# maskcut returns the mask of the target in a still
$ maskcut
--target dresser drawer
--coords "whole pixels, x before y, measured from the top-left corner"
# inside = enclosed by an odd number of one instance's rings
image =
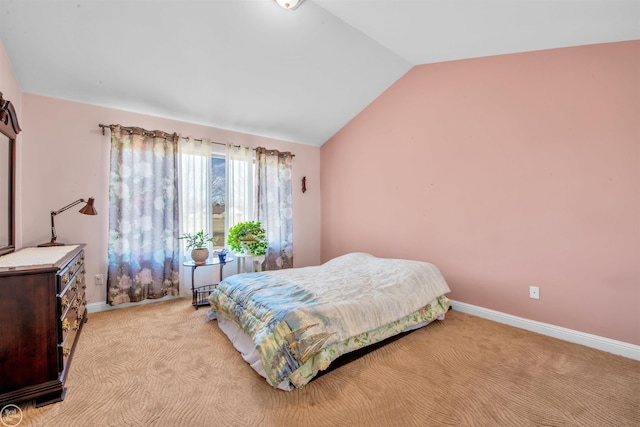
[[[64,374],[70,359],[74,346],[78,332],[84,320],[84,316],[87,302],[85,293],[86,287],[85,277],[86,271],[84,263],[84,251],[82,251],[68,263],[66,267],[59,271],[58,278],[58,311],[59,315],[58,330],[58,370]]]
[[[67,316],[67,312],[73,308],[77,308],[75,301],[78,294],[84,295],[86,287],[85,276],[86,270],[84,264],[84,251],[82,251],[63,269],[57,274],[58,298],[58,311],[61,322]]]
[[[71,332],[76,321],[82,315],[79,313],[83,313],[82,301],[83,295],[73,294],[73,297],[59,322],[59,345],[67,340],[67,335]]]
[[[65,315],[60,322],[60,340],[58,345],[59,359],[59,370],[64,376],[79,333],[83,323],[85,322],[86,305],[87,303],[84,288],[75,294]]]
[[[59,350],[59,359],[60,363],[58,368],[59,372],[63,371],[71,354],[75,341],[80,324],[74,316],[72,319],[67,319],[71,322],[67,325],[67,329],[64,336],[64,340],[58,345]]]
[[[57,291],[60,296],[66,293],[68,288],[72,287],[76,281],[78,275],[84,275],[86,271],[84,264],[84,251],[81,251],[78,255],[73,258],[70,263],[67,264],[64,269],[60,270],[57,275],[58,276]]]

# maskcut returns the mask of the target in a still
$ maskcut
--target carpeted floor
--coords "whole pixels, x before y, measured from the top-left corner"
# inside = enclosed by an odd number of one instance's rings
[[[206,321],[206,309],[194,310],[185,298],[92,314],[82,331],[67,382],[68,391],[64,402],[37,408],[30,402],[22,404],[24,419],[21,425],[66,426],[447,426],[640,426],[640,362],[551,338],[454,311],[449,312],[446,319],[409,334],[319,378],[302,389],[286,392],[273,389],[246,364],[217,327],[216,321]]]

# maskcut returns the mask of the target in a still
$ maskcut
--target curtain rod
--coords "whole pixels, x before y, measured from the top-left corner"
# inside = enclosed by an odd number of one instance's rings
[[[105,135],[105,128],[109,128],[112,131],[115,126],[120,126],[121,129],[130,133],[133,133],[135,129],[139,129],[145,134],[149,136],[156,137],[161,137],[166,138],[174,135],[165,132],[159,131],[147,131],[141,128],[129,127],[119,125],[109,125],[99,124],[99,127],[102,128],[102,134]],[[211,140],[209,141],[213,144],[225,146],[229,145],[227,144]],[[202,138],[193,138],[194,141],[202,142],[205,140]],[[180,138],[185,140],[189,140],[191,138],[181,136]],[[241,148],[241,145],[232,145],[237,148]],[[295,154],[291,153],[291,157],[295,157]],[[254,152],[257,149],[253,148]],[[267,150],[270,151],[275,151],[273,150]]]

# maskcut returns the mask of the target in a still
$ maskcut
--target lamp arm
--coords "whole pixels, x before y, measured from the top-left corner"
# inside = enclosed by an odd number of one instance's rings
[[[87,202],[85,200],[81,198],[65,206],[57,211],[51,211],[52,218],[56,215],[67,210],[76,205],[83,202]]]
[[[56,211],[52,211],[50,212],[51,218],[51,243],[56,242],[57,236],[54,223],[54,217],[58,214],[63,212],[80,203],[86,202],[85,200],[81,198],[67,205]]]
[[[52,211],[51,212],[51,242],[55,242],[57,238],[57,236],[54,223],[54,217],[56,214],[56,212]]]

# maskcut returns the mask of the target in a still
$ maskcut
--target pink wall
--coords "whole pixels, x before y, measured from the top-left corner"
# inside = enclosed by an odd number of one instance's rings
[[[109,131],[103,136],[98,124],[119,124],[180,133],[185,136],[204,137],[221,142],[231,142],[245,146],[257,146],[292,151],[296,156],[293,163],[294,245],[294,262],[296,266],[316,265],[320,262],[319,242],[320,238],[320,148],[214,128],[24,93],[23,100],[22,128],[23,157],[21,172],[23,183],[21,197],[23,209],[22,222],[24,246],[32,246],[50,240],[49,211],[63,206],[79,198],[95,197],[95,206],[99,213],[96,218],[71,212],[56,216],[58,240],[64,242],[86,242],[88,297],[90,303],[105,301],[106,288],[94,286],[94,275],[100,273],[107,275],[107,263]],[[302,194],[299,184],[303,175],[307,177],[307,192]]]
[[[0,41],[0,90],[3,94],[4,98],[9,100],[13,103],[17,113],[21,113],[21,99],[22,93],[19,85],[16,79],[10,62],[1,40]]]
[[[16,113],[20,113],[22,102],[22,92],[11,67],[8,56],[0,39],[0,91],[5,98],[12,102],[16,110]]]
[[[450,284],[452,299],[538,321],[640,345],[640,62],[640,41],[635,41],[507,55],[419,66],[412,69],[321,148],[322,206],[322,261],[350,251],[366,251],[378,256],[427,260],[439,266]],[[529,285],[540,286],[541,300],[528,299]]]

